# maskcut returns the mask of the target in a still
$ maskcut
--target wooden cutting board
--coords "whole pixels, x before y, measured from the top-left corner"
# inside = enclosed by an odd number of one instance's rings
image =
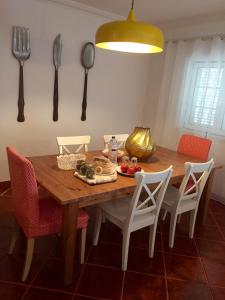
[[[75,171],[74,176],[91,185],[94,185],[104,183],[113,182],[117,180],[117,172],[114,173],[110,175],[95,175],[95,178],[91,179],[87,178],[88,177],[83,176],[77,172],[76,173]]]

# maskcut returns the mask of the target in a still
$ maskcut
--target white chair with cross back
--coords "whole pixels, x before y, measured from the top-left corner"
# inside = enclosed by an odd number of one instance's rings
[[[123,199],[108,201],[99,205],[96,220],[94,232],[93,245],[97,245],[101,227],[102,219],[103,216],[121,229],[123,234],[122,257],[122,269],[124,272],[127,268],[128,255],[130,236],[131,233],[145,227],[150,227],[149,242],[149,257],[153,257],[157,224],[158,222],[158,218],[162,202],[168,185],[172,172],[172,165],[169,168],[161,172],[151,173],[146,173],[138,172],[135,176],[137,185],[132,198]],[[140,199],[140,195],[144,189],[147,193],[147,199]]]
[[[167,212],[171,213],[170,214],[170,224],[169,243],[169,247],[173,249],[174,243],[175,231],[176,227],[177,219],[181,214],[190,211],[189,237],[193,238],[196,219],[199,203],[202,193],[208,178],[213,167],[214,163],[213,159],[205,163],[194,163],[186,162],[184,166],[185,166],[185,175],[183,179],[179,189],[172,186],[168,187],[164,200],[161,207],[165,210],[163,220],[165,220]]]
[[[61,155],[65,153],[70,154],[71,152],[69,148],[69,146],[79,146],[76,148],[77,147],[73,147],[73,149],[72,153],[77,153],[81,151],[87,152],[88,150],[88,146],[90,143],[91,137],[89,136],[68,136],[66,137],[57,137],[57,141],[59,149],[59,152]]]
[[[120,134],[114,135],[115,134],[111,135],[104,135],[104,143],[105,149],[108,149],[108,145],[113,135],[116,139],[118,143],[118,149],[123,148],[125,147],[125,143],[127,139],[130,136],[127,134]]]

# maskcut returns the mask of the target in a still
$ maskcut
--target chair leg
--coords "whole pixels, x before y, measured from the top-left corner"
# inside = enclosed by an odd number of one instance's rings
[[[170,225],[169,241],[169,247],[172,248],[173,248],[174,244],[175,231],[176,227],[177,219],[177,214],[171,214]]]
[[[105,224],[106,223],[106,219],[104,213],[102,216],[102,223]]]
[[[22,276],[22,281],[25,281],[27,278],[30,268],[33,256],[34,245],[34,241],[36,241],[32,238],[33,239],[27,239],[27,243],[26,256],[24,267],[23,273]]]
[[[85,254],[86,238],[87,228],[83,228],[81,231],[81,238],[80,253],[80,263],[83,264],[84,262]]]
[[[93,241],[93,245],[96,246],[98,242],[101,226],[102,220],[102,212],[100,208],[99,208],[96,215],[96,219],[94,228]]]
[[[167,211],[165,209],[163,216],[162,215],[162,220],[165,221],[167,215]]]
[[[13,233],[11,238],[9,250],[8,249],[8,254],[12,255],[11,254],[13,253],[15,246],[16,242],[20,232],[20,228],[18,224],[14,218],[13,225]]]
[[[149,241],[149,256],[151,259],[154,255],[155,239],[156,235],[157,221],[155,224],[150,226]]]
[[[194,235],[195,224],[196,220],[197,213],[197,209],[193,210],[190,212],[190,217],[189,232],[189,238],[192,239]]]
[[[3,191],[0,195],[0,196],[4,196],[5,195],[11,191],[11,188],[7,188],[7,189]]]
[[[122,270],[125,271],[127,270],[128,252],[129,250],[130,232],[131,231],[126,231],[124,232],[123,230],[123,236],[122,253]]]
[[[179,224],[181,220],[181,214],[179,214],[177,220],[178,225]]]

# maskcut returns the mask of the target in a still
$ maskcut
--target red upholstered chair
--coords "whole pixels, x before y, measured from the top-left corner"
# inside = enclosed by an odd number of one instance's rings
[[[188,134],[185,134],[181,136],[178,146],[177,151],[178,153],[193,157],[199,159],[203,161],[207,161],[209,152],[211,147],[212,141],[209,139],[204,138]],[[188,184],[187,185],[187,190],[191,188],[193,184],[193,180],[189,180]],[[180,183],[176,184],[173,184],[174,187],[179,188],[180,187]],[[180,222],[180,215],[178,219],[178,222]]]
[[[178,146],[177,151],[177,152],[186,155],[199,159],[203,161],[207,161],[208,157],[208,156],[212,142],[210,139],[208,139],[188,134],[185,134],[181,136]],[[190,188],[193,184],[193,183],[190,179],[186,188]],[[179,188],[180,184],[174,184],[175,187]]]
[[[211,140],[204,138],[187,134],[185,134],[181,136],[181,137],[178,145],[177,152],[183,154],[205,161],[207,161],[208,157],[208,156],[212,142]]]
[[[185,134],[181,136],[178,146],[177,151],[177,152],[186,155],[199,159],[203,161],[207,161],[208,157],[208,156],[212,142],[211,140],[204,138],[188,134]],[[190,188],[193,184],[193,183],[190,179],[187,188]],[[174,184],[175,187],[179,188],[180,184]]]
[[[9,251],[9,255],[13,252],[18,234],[18,228],[20,227],[23,231],[27,239],[27,244],[26,257],[22,277],[22,281],[25,281],[28,275],[32,260],[35,238],[61,232],[62,226],[62,208],[55,200],[45,196],[44,198],[40,197],[33,167],[29,160],[17,153],[15,149],[11,147],[7,147],[7,151],[10,175],[13,200],[13,211],[16,223],[16,229],[12,237]],[[78,217],[78,228],[82,229],[81,247],[80,258],[82,264],[84,261],[84,257],[86,237],[86,230],[88,223],[88,214],[83,210],[81,210]]]

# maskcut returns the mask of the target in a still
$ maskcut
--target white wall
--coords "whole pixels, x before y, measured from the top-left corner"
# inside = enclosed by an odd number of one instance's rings
[[[218,15],[216,16],[212,16],[205,18],[192,19],[188,21],[181,20],[181,21],[172,22],[165,24],[161,24],[161,27],[165,33],[167,40],[188,39],[188,38],[203,37],[220,34],[225,34],[225,15]],[[150,126],[153,130],[153,137],[154,135],[154,128],[160,127],[161,120],[156,119],[156,114],[163,71],[164,56],[160,55],[155,58],[152,55],[150,64],[149,87],[148,95],[145,106],[144,121],[145,126]],[[213,145],[211,151],[210,156],[214,157],[215,161],[225,166],[225,138],[223,139],[210,136],[213,141]],[[225,199],[225,168],[217,171],[214,182],[213,191],[218,199]],[[171,136],[164,146],[175,150],[177,146],[179,139],[175,126],[171,132]],[[158,137],[155,135],[156,142]]]
[[[184,39],[200,37],[206,37],[216,35],[225,35],[225,13],[223,12],[214,15],[199,17],[195,17],[185,20],[178,20],[171,22],[160,24],[160,26],[165,33],[167,41],[168,40]]]
[[[33,155],[57,153],[56,136],[65,135],[77,135],[90,134],[92,138],[92,149],[101,149],[103,145],[102,138],[103,134],[131,132],[134,126],[139,125],[143,118],[143,106],[147,96],[149,64],[149,56],[131,55],[96,49],[96,58],[95,65],[89,75],[87,122],[80,121],[84,74],[80,61],[80,51],[85,42],[94,40],[96,28],[101,24],[109,20],[103,17],[70,7],[50,2],[46,0],[1,0],[0,5],[0,181],[8,180],[8,170],[5,149],[6,145],[13,145],[25,155]],[[30,28],[32,53],[31,58],[25,64],[24,76],[25,84],[25,113],[26,121],[22,123],[17,123],[18,73],[18,64],[11,54],[11,32],[13,24]],[[52,106],[54,71],[52,63],[52,42],[58,33],[62,34],[63,47],[62,62],[59,77],[60,102],[59,107],[59,122],[52,122]]]

